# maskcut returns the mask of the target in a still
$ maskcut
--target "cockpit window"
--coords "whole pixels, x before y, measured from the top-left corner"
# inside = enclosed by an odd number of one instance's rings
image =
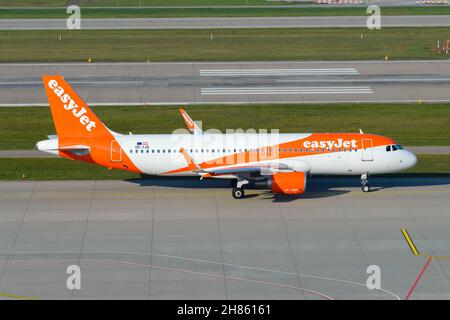
[[[386,151],[389,152],[391,151],[391,146],[389,145],[387,146],[386,147]]]
[[[399,150],[403,150],[404,148],[404,147],[400,145],[396,145],[396,146]]]
[[[396,145],[392,145],[392,149],[393,151],[397,151],[398,149]]]

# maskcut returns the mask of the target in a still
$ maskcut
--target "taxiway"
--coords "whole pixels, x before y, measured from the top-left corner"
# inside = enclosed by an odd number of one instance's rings
[[[359,178],[312,178],[309,182],[307,194],[295,197],[274,196],[263,191],[247,191],[248,198],[236,201],[232,199],[225,182],[187,179],[160,179],[121,181],[0,182],[0,298],[14,296],[44,299],[292,299],[404,299],[430,255],[435,257],[412,294],[410,299],[450,299],[450,283],[450,239],[447,234],[450,227],[450,178],[372,178],[371,183],[376,191],[365,194],[359,189]],[[68,265],[78,265],[81,269],[81,290],[70,291],[66,287]],[[380,266],[382,290],[366,288],[367,268],[371,265]],[[415,256],[402,235],[401,228],[407,228],[421,256]]]

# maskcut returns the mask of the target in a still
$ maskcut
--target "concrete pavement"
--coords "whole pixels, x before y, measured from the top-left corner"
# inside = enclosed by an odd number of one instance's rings
[[[450,256],[450,215],[450,178],[372,178],[371,183],[377,191],[365,194],[360,190],[358,178],[328,179],[313,178],[308,181],[308,193],[294,198],[274,196],[261,191],[248,191],[248,199],[233,200],[225,183],[187,179],[162,179],[119,181],[0,182],[0,292],[41,299],[295,299],[303,300],[328,299],[361,299],[392,300],[404,298],[422,269],[428,255],[442,256],[434,259],[411,295],[411,299],[450,299],[450,262],[442,257]],[[78,265],[81,269],[81,290],[70,291],[66,287],[68,265]],[[366,287],[367,269],[371,265],[380,266],[382,290],[370,290]],[[401,233],[401,228],[406,228],[423,257],[414,256]]]
[[[48,63],[0,64],[0,106],[27,106],[48,105],[43,88],[41,77],[46,74],[59,74],[64,76],[78,92],[83,99],[92,105],[101,105],[204,104],[237,103],[249,104],[254,103],[327,103],[350,102],[416,102],[420,100],[427,102],[450,102],[450,60],[425,60],[423,61],[334,61],[312,62],[289,61],[271,62],[192,62],[146,63]]]
[[[325,17],[319,16],[317,17],[235,17],[223,18],[219,17],[211,18],[102,18],[82,19],[80,27],[84,30],[112,30],[135,29],[203,29],[232,28],[319,28],[352,27],[366,27],[367,16],[333,16]],[[413,16],[382,16],[382,27],[446,27],[450,26],[450,16],[446,15],[417,15]],[[67,30],[66,19],[0,19],[0,30]]]

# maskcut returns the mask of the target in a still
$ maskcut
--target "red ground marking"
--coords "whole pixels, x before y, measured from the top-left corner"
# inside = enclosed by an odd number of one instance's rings
[[[413,284],[408,293],[406,297],[405,296],[405,300],[408,300],[415,289],[417,285],[420,280],[431,262],[432,258],[433,257],[429,257],[425,265],[422,269],[420,273]]]

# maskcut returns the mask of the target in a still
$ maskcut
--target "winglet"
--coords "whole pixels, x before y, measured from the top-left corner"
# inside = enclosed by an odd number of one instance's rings
[[[202,132],[201,128],[194,122],[183,108],[179,108],[179,110],[190,132],[194,134],[201,134]]]

